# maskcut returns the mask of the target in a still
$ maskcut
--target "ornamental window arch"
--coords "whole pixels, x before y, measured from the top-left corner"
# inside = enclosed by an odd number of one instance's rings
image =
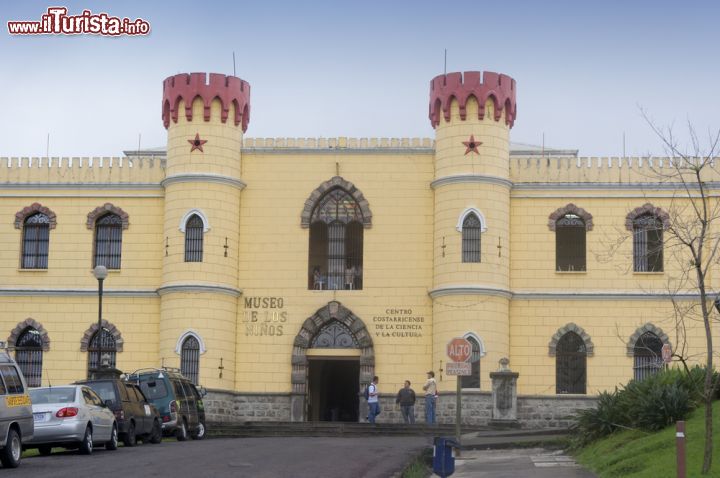
[[[665,368],[665,363],[662,357],[662,349],[664,345],[672,346],[668,336],[664,333],[662,329],[651,323],[647,323],[637,329],[631,336],[627,344],[627,355],[633,357],[633,379],[638,380],[643,380],[648,377],[657,373]]]
[[[480,389],[481,385],[481,359],[487,354],[483,340],[478,335],[473,332],[468,332],[463,337],[471,343],[471,356],[470,360],[471,366],[471,376],[462,376],[461,381],[462,388],[467,389]]]
[[[467,208],[460,215],[456,228],[462,235],[462,248],[461,253],[463,263],[477,263],[481,262],[481,236],[487,229],[485,218],[481,211],[475,208]]]
[[[56,218],[56,214],[48,208],[43,206],[39,203],[34,203],[15,214],[15,228],[22,230],[22,244],[20,264],[21,269],[48,269],[49,245],[50,230],[55,228],[57,223]]]
[[[586,394],[587,386],[587,358],[594,354],[594,346],[590,337],[582,328],[573,323],[569,323],[557,331],[552,338],[549,345],[549,354],[555,357],[556,363],[556,394]]]
[[[593,217],[589,212],[570,203],[550,214],[548,220],[548,226],[550,230],[555,232],[556,252],[556,271],[564,272],[571,271],[587,271],[586,234],[593,229]]]
[[[666,211],[647,202],[642,206],[634,209],[627,214],[625,225],[627,230],[633,233],[633,272],[664,272],[664,241],[663,232],[670,227],[670,216]]]
[[[90,229],[94,231],[93,246],[93,267],[99,265],[103,265],[110,269],[120,269],[121,265],[122,247],[122,239],[123,231],[129,227],[129,215],[120,208],[110,203],[106,203],[99,207],[88,213],[86,225]]]

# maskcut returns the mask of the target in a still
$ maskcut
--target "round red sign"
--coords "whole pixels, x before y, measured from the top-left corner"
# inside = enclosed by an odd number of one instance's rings
[[[471,357],[472,351],[472,347],[470,343],[465,339],[456,337],[449,342],[447,346],[447,355],[451,361],[456,362],[467,362]]]

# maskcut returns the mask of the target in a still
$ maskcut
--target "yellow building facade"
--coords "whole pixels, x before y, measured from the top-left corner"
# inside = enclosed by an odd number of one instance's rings
[[[518,378],[518,396],[552,404],[596,394],[659,367],[658,346],[681,346],[692,361],[701,359],[705,336],[699,324],[689,324],[680,337],[670,297],[697,301],[692,291],[671,295],[667,288],[680,273],[669,252],[657,254],[658,231],[666,228],[671,203],[683,192],[675,184],[654,180],[648,172],[672,166],[662,158],[580,158],[574,152],[512,147],[508,136],[517,114],[515,81],[504,74],[470,72],[444,74],[431,81],[429,111],[436,138],[244,138],[250,119],[250,84],[238,78],[211,74],[176,75],[164,81],[162,118],[169,134],[166,150],[127,152],[125,157],[0,158],[0,291],[0,328],[36,383],[64,383],[84,378],[97,347],[98,285],[91,271],[100,263],[110,268],[103,293],[104,342],[114,364],[124,371],[161,366],[179,367],[211,391],[207,401],[214,419],[286,420],[359,420],[365,416],[359,393],[376,374],[383,392],[394,393],[409,379],[418,393],[428,370],[436,372],[440,391],[440,421],[457,385],[446,373],[446,344],[454,337],[468,337],[473,345],[473,376],[463,383],[469,423],[486,422],[491,373],[505,356]]]

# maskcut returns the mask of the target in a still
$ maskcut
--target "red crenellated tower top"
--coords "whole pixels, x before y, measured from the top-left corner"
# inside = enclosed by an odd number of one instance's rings
[[[429,117],[433,129],[440,123],[441,110],[446,121],[450,121],[450,108],[453,97],[458,101],[461,119],[466,120],[466,104],[469,97],[474,96],[479,103],[478,118],[483,120],[485,112],[485,105],[488,99],[492,99],[494,103],[494,120],[499,121],[505,109],[505,123],[512,128],[516,115],[516,91],[515,80],[507,75],[490,72],[469,71],[464,73],[456,72],[437,76],[431,81],[430,89]]]
[[[178,121],[180,99],[184,100],[186,120],[191,121],[193,116],[192,103],[196,97],[200,97],[204,104],[204,121],[210,121],[212,99],[218,98],[222,104],[221,117],[222,122],[226,123],[229,113],[230,105],[234,103],[234,125],[242,124],[242,131],[246,131],[249,122],[250,110],[250,84],[237,77],[220,74],[210,73],[208,83],[208,75],[204,73],[192,73],[190,74],[180,74],[169,77],[163,81],[163,96],[162,115],[164,126],[169,127],[171,117],[174,123]]]

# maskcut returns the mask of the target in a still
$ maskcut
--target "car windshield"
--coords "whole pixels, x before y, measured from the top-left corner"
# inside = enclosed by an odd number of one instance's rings
[[[93,382],[86,384],[90,387],[99,395],[103,401],[109,400],[113,402],[116,402],[115,388],[112,382]]]
[[[155,376],[141,376],[139,386],[148,400],[152,401],[166,397],[168,393],[164,380],[160,380]]]
[[[68,388],[56,387],[52,388],[33,389],[29,391],[30,396],[33,404],[67,403],[74,402],[76,388]]]

